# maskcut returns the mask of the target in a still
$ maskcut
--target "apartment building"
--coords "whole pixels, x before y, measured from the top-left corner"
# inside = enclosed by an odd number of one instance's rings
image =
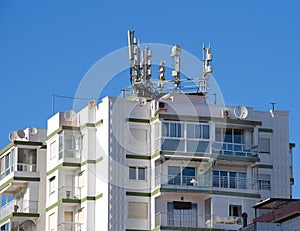
[[[47,130],[35,129],[19,130],[11,135],[11,143],[0,151],[1,165],[0,192],[2,196],[2,206],[0,210],[0,230],[96,231],[101,230],[117,231],[202,230],[239,230],[247,220],[249,225],[255,217],[254,205],[268,198],[292,198],[293,175],[292,152],[294,145],[289,143],[289,112],[280,110],[258,111],[251,107],[238,105],[233,106],[207,102],[212,57],[210,47],[204,47],[203,77],[185,80],[180,78],[180,56],[183,50],[178,46],[173,46],[172,51],[175,67],[172,73],[173,80],[166,80],[164,61],[159,66],[159,82],[151,82],[151,51],[147,46],[141,59],[139,40],[135,38],[133,32],[129,30],[128,34],[130,66],[130,79],[132,86],[132,93],[127,97],[105,97],[97,104],[92,100],[80,111],[69,110],[57,113],[47,120]],[[180,85],[189,81],[193,83],[186,89]]]
[[[15,131],[10,134],[11,143],[9,144],[0,151],[1,172],[0,183],[1,204],[0,213],[0,230],[22,231],[29,230],[44,230],[45,224],[45,184],[46,154],[46,144],[45,146],[46,129],[26,128],[28,129]]]
[[[77,113],[70,111],[58,113],[48,120],[47,137],[47,184],[46,221],[48,230],[174,230],[192,228],[199,231],[203,228],[237,230],[242,227],[242,214],[246,212],[249,224],[255,216],[253,205],[269,197],[284,198],[291,198],[292,170],[288,128],[288,111],[261,112],[249,107],[210,105],[206,104],[203,97],[198,95],[172,94],[166,99],[141,102],[138,97],[130,99],[107,97],[98,105],[90,105]],[[235,111],[247,109],[247,118],[237,118]]]

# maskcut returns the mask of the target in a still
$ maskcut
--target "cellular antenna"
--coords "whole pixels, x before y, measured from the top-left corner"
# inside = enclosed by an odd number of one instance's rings
[[[171,57],[174,57],[174,70],[172,71],[172,75],[174,78],[174,91],[175,93],[178,88],[180,83],[180,57],[182,53],[182,50],[180,46],[176,45],[172,47],[172,50]]]
[[[200,77],[199,84],[199,90],[201,94],[206,95],[208,92],[209,88],[209,84],[208,82],[209,76],[206,76],[210,73],[212,73],[212,69],[211,62],[212,60],[211,47],[209,42],[208,48],[207,46],[206,48],[203,42],[202,48],[203,66],[203,75],[201,79]]]
[[[127,37],[128,35],[128,42],[129,58],[131,63],[130,70],[130,80],[132,85],[133,93],[137,93],[137,97],[142,97],[151,98],[153,93],[153,85],[150,79],[152,74],[151,69],[151,65],[152,65],[151,61],[152,53],[148,46],[145,47],[142,53],[142,58],[141,55],[141,51],[140,40],[134,36],[134,31],[128,30]]]

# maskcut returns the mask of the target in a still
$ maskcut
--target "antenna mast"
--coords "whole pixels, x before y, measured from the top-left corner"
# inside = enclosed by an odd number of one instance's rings
[[[180,46],[176,45],[172,47],[172,50],[171,57],[174,57],[174,70],[172,71],[172,75],[174,78],[174,92],[175,94],[179,86],[181,81],[180,80],[180,57],[182,53],[182,50]]]
[[[134,31],[128,30],[128,40],[129,58],[131,62],[130,71],[130,79],[134,92],[139,94],[139,96],[150,96],[152,91],[152,84],[150,80],[152,74],[151,69],[151,64],[152,66],[151,59],[152,53],[149,47],[145,47],[144,51],[142,53],[142,61],[141,59],[141,55],[140,40],[135,37],[134,35]]]
[[[201,79],[199,81],[199,91],[204,95],[208,94],[209,84],[208,82],[209,76],[208,77],[206,76],[210,73],[212,73],[212,68],[211,64],[212,58],[210,42],[208,47],[205,47],[204,43],[203,42],[202,48],[203,66],[203,75]]]

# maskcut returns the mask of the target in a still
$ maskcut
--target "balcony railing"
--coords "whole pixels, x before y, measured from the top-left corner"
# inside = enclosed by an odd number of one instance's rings
[[[0,208],[0,220],[14,212],[27,213],[38,213],[38,201],[20,200],[12,200],[12,201]]]
[[[64,186],[58,189],[58,193],[59,199],[81,199],[81,191],[79,187],[68,187]]]
[[[160,175],[155,178],[155,187],[165,186],[169,187],[178,186],[183,186],[187,188],[199,189],[204,188],[236,189],[247,190],[257,190],[258,185],[256,180],[246,179],[235,177],[220,177],[215,176],[211,177],[201,177],[203,176],[197,177],[191,176],[169,175]]]
[[[36,172],[36,164],[30,164],[22,163],[18,163],[17,166],[17,171],[30,172]]]
[[[205,214],[194,213],[186,214],[180,213],[182,214],[168,213],[158,213],[156,214],[155,215],[155,227],[160,226],[178,227],[191,228],[214,228],[218,226],[219,225],[236,225],[241,226],[242,224],[242,217],[228,216],[213,216],[209,214],[203,215]]]
[[[227,155],[231,156],[250,157],[257,157],[258,155],[258,146],[251,146],[243,144],[233,143],[217,142],[213,142],[212,145],[212,153],[214,154]]]
[[[82,225],[84,225],[80,223],[68,222],[63,222],[59,224],[58,227],[58,231],[81,231],[82,229]]]

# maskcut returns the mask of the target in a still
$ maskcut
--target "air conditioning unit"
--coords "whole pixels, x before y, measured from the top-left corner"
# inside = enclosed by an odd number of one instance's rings
[[[158,102],[158,108],[161,108],[159,109],[164,108],[165,108],[165,103],[163,102]]]
[[[229,118],[230,114],[230,110],[226,109],[223,109],[222,112],[222,117],[225,118]]]

